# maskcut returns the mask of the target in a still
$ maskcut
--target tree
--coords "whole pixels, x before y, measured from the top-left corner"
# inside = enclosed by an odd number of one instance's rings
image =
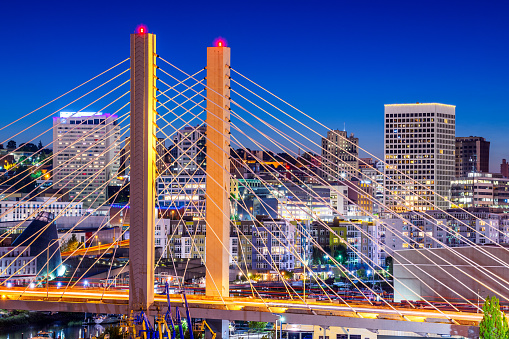
[[[358,278],[366,278],[366,270],[363,268],[359,268],[361,269],[358,269],[356,273]]]
[[[391,256],[387,256],[385,260],[385,265],[388,273],[392,276],[393,274],[393,258]]]
[[[343,265],[347,263],[348,258],[348,254],[347,247],[345,244],[341,243],[341,244],[334,246],[334,256],[337,261],[341,264]]]
[[[75,234],[72,234],[70,238],[66,241],[63,242],[61,246],[61,252],[67,252],[76,250],[81,244],[78,240]]]
[[[29,193],[33,191],[36,187],[36,183],[35,179],[30,176],[28,171],[28,167],[24,165],[19,165],[16,169],[10,179],[6,181],[6,184],[10,184],[17,190],[22,193]]]
[[[329,262],[330,254],[330,249],[327,245],[323,250],[317,247],[313,247],[312,256],[312,261],[314,265],[317,265],[326,264]]]
[[[43,145],[41,141],[39,141],[38,146],[37,146],[40,151],[43,147]]]
[[[36,145],[31,143],[21,143],[19,149],[24,152],[34,153],[38,151],[38,149]]]
[[[251,321],[248,324],[249,329],[254,331],[257,332],[264,331],[262,330],[266,329],[268,323],[267,322]]]
[[[102,339],[106,338],[106,335],[108,335],[110,339],[122,339],[123,337],[122,331],[122,327],[118,326],[110,326],[105,329],[104,333],[99,336],[100,339]]]
[[[31,173],[31,177],[35,179],[37,179],[41,177],[42,173],[42,171],[40,170],[36,170],[36,171]]]
[[[10,140],[7,144],[7,148],[10,149],[16,149],[16,142],[14,140]]]
[[[480,339],[509,339],[509,333],[508,322],[506,317],[504,313],[500,311],[499,300],[495,296],[491,297],[488,296],[483,307],[484,316],[479,326],[480,328]]]

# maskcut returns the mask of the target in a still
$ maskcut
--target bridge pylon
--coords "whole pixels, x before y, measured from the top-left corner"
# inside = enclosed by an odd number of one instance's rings
[[[206,200],[206,215],[207,221],[206,244],[206,260],[207,264],[206,283],[206,296],[229,297],[229,256],[227,248],[229,244],[230,224],[230,203],[229,199],[230,185],[230,139],[229,135],[230,131],[230,48],[221,46],[207,48],[207,135],[206,146],[207,152],[206,167],[207,171],[206,184],[207,195]]]
[[[139,27],[137,33],[131,35],[131,68],[130,135],[131,180],[130,185],[130,240],[129,257],[129,309],[136,312],[143,310],[146,311],[154,303],[155,221],[155,202],[156,122],[156,101],[155,97],[156,87],[155,69],[156,63],[156,36],[147,32],[145,27]]]
[[[219,42],[217,47],[207,47],[207,132],[206,147],[207,151],[206,166],[207,171],[206,182],[206,217],[207,221],[206,244],[206,295],[216,297],[229,297],[229,256],[227,248],[229,244],[230,224],[230,156],[230,99],[230,49]],[[219,339],[229,338],[229,321],[219,319],[208,319],[207,321],[217,335]]]

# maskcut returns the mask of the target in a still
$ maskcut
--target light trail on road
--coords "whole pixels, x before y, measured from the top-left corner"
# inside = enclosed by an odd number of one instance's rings
[[[284,313],[289,309],[308,309],[309,305],[312,310],[344,312],[351,312],[351,308],[346,305],[336,305],[326,302],[313,302],[307,301],[307,305],[299,301],[284,301],[286,302],[265,300],[265,303],[259,299],[239,298],[224,298],[224,300],[190,295],[187,297],[190,305],[194,308],[199,308],[203,305],[206,307],[211,305],[223,307],[225,302],[228,309],[233,310],[240,310],[245,307],[253,307],[259,309],[260,312],[269,312],[266,308],[267,305],[275,310],[270,310],[271,313]],[[477,322],[481,320],[483,315],[479,313],[467,312],[456,312],[444,311],[441,313],[434,310],[411,309],[409,308],[399,307],[395,310],[381,306],[352,305],[357,313],[367,313],[375,315],[390,315],[392,316],[402,314],[405,316],[415,317],[438,318],[445,319],[449,317],[456,320],[460,320]],[[66,302],[65,298],[82,299],[90,303],[99,303],[106,299],[126,300],[126,304],[129,298],[129,294],[128,290],[116,291],[109,291],[103,294],[102,290],[97,292],[92,289],[76,288],[67,291],[61,301],[53,301],[49,300],[48,302]],[[52,298],[62,298],[63,290],[52,288],[48,290],[41,288],[34,288],[36,289],[26,290],[24,296],[20,300],[33,300],[34,297],[39,297],[43,302],[47,297]],[[23,290],[18,288],[2,288],[0,292],[2,300],[18,300]],[[181,295],[172,295],[169,300],[173,303],[181,303],[183,300]],[[155,302],[167,303],[165,295],[156,295]]]

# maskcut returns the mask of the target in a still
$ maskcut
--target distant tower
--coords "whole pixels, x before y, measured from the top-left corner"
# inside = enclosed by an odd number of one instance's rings
[[[359,139],[354,137],[353,132],[348,138],[347,131],[332,130],[327,132],[327,136],[322,139],[322,174],[324,179],[329,181],[350,180],[354,177],[359,177],[357,170],[359,169],[358,150]]]
[[[502,159],[502,164],[500,166],[500,171],[502,175],[506,178],[509,178],[509,165],[506,160],[507,159]]]
[[[485,140],[485,138],[471,136],[469,137],[456,137],[455,148],[455,173],[456,177],[464,177],[468,176],[468,173],[489,173],[489,167],[490,142]]]
[[[182,171],[186,173],[202,172],[206,170],[206,137],[207,129],[206,125],[193,127],[191,126],[187,126],[177,131],[173,139],[174,145],[179,145],[178,147],[174,147],[174,158],[177,159],[173,167],[175,172],[180,172]]]

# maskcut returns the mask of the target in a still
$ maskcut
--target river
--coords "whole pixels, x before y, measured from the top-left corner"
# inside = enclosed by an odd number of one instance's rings
[[[61,322],[56,322],[50,325],[34,326],[18,327],[11,329],[0,329],[0,339],[27,339],[36,336],[39,331],[46,331],[48,332],[53,331],[56,339],[73,339],[84,338],[86,333],[86,338],[93,336],[97,336],[104,332],[104,327],[100,325],[96,325],[78,326],[80,325],[64,326]]]

